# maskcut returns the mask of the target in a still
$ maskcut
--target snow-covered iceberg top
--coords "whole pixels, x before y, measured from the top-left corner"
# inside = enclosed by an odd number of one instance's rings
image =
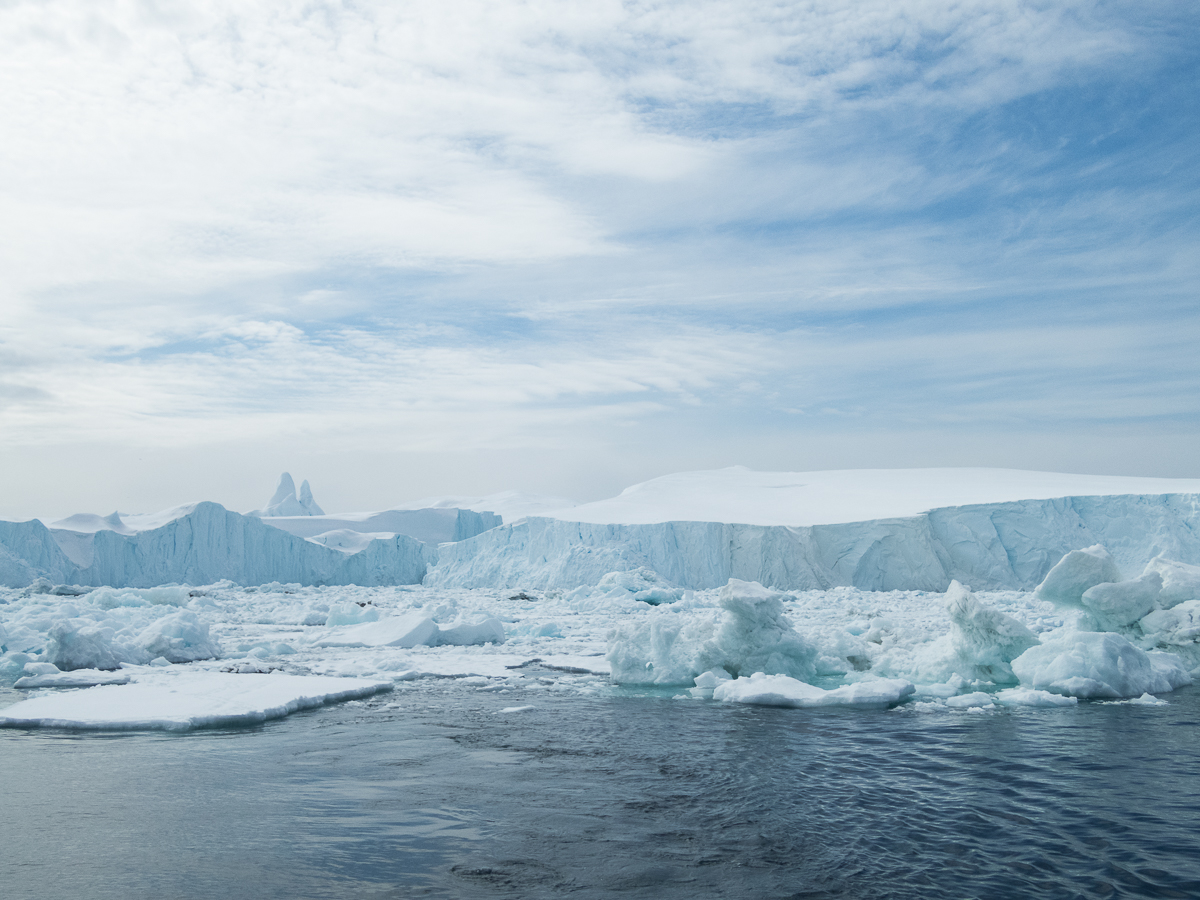
[[[1200,492],[1200,480],[1066,474],[990,468],[858,469],[808,472],[760,472],[736,465],[730,468],[672,474],[631,486],[616,497],[537,514],[566,521],[605,524],[651,524],[678,521],[716,522],[772,526],[816,526],[918,516],[933,509],[1076,496],[1151,495]]]

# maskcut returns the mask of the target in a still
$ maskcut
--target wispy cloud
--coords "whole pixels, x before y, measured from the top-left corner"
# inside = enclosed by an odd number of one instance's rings
[[[1032,429],[1194,424],[1198,209],[1195,11],[1169,3],[876,0],[865,2],[474,2],[16,2],[0,8],[0,268],[0,449],[95,441],[163,448],[301,439],[331,453],[368,441],[406,452],[537,447],[636,455],[649,470],[685,466],[705,439],[751,458],[771,435],[853,434],[856,428]],[[1039,465],[1033,445],[1010,454],[1011,465]],[[773,465],[804,465],[803,454],[782,449]]]

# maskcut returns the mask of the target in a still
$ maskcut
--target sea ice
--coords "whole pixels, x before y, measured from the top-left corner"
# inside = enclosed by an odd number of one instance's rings
[[[391,688],[390,682],[311,676],[211,673],[171,674],[123,685],[112,685],[44,695],[27,699],[0,712],[0,727],[46,727],[85,730],[123,730],[160,729],[179,732],[196,728],[255,724],[300,710],[328,703],[361,698]]]
[[[1177,657],[1159,652],[1148,653],[1136,647],[1121,635],[1110,632],[1065,631],[1028,650],[1012,661],[1012,668],[1023,686],[1081,698],[1122,698],[1135,697],[1145,692],[1167,692],[1191,682],[1190,675]]]
[[[785,675],[773,675],[757,672],[750,676],[717,683],[713,692],[714,701],[801,708],[812,707],[849,706],[872,708],[885,708],[893,705],[914,692],[914,687],[910,682],[898,679],[881,679],[858,682],[826,690]]]

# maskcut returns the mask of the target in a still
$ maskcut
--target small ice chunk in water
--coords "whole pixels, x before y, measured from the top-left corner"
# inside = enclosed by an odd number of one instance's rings
[[[1017,687],[1003,690],[994,695],[994,702],[1004,706],[1022,706],[1044,708],[1078,706],[1077,698],[1035,689]]]
[[[974,708],[985,709],[994,706],[992,694],[979,691],[947,698],[944,702],[947,707],[958,709],[970,709]]]
[[[894,705],[915,691],[911,682],[899,679],[878,679],[849,684],[828,691],[785,675],[768,675],[761,672],[718,684],[712,695],[716,701],[799,708],[818,707],[851,706],[874,708],[884,708]]]

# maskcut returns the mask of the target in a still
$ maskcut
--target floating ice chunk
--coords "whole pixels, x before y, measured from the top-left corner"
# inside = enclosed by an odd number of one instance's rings
[[[181,663],[204,659],[218,658],[222,655],[219,643],[211,637],[208,625],[201,622],[193,611],[185,610],[159,619],[142,631],[137,640],[150,657],[163,657],[173,663]]]
[[[1060,606],[1080,606],[1085,591],[1098,584],[1121,581],[1122,576],[1115,562],[1104,547],[1098,544],[1090,547],[1069,552],[1050,570],[1035,592],[1039,599],[1046,600]]]
[[[1078,702],[1077,698],[1035,689],[1017,687],[999,691],[993,697],[994,702],[1004,706],[1022,706],[1042,708],[1077,706]]]
[[[122,652],[113,645],[114,629],[97,625],[82,618],[70,618],[57,622],[48,633],[50,640],[45,658],[62,670],[85,669],[117,669],[122,661],[142,662],[144,659],[130,660],[124,658],[130,655]]]
[[[1083,632],[1067,631],[1027,651],[1012,661],[1012,668],[1023,686],[1081,698],[1124,698],[1137,696],[1144,692],[1167,692],[1191,682],[1191,677],[1178,659],[1168,654],[1140,650],[1119,634],[1108,632]]]
[[[784,595],[765,589],[760,584],[732,579],[721,589],[718,602],[724,613],[718,625],[707,612],[681,612],[667,607],[635,622],[620,625],[609,634],[608,655],[615,682],[631,684],[687,684],[701,673],[720,666],[734,675],[752,672],[789,675],[803,680],[815,676],[817,650],[794,630],[783,614]]]
[[[715,689],[722,682],[732,680],[732,675],[722,668],[715,668],[698,676],[694,679],[694,683],[697,688],[708,689]]]
[[[1162,588],[1158,598],[1158,604],[1164,608],[1171,608],[1188,601],[1200,601],[1200,567],[1166,559],[1160,556],[1153,559],[1147,564],[1144,575],[1156,573],[1162,577]]]
[[[16,681],[14,687],[22,689],[28,689],[52,687],[65,688],[72,687],[76,688],[110,684],[127,684],[131,679],[129,673],[97,670],[80,669],[68,672],[57,671],[50,673],[41,672],[28,674]],[[29,666],[25,669],[28,673]]]
[[[315,647],[384,647],[411,648],[419,645],[435,643],[439,629],[430,616],[417,612],[399,615],[373,622],[338,629],[314,642]]]
[[[1011,669],[1011,661],[1030,648],[1038,645],[1038,639],[1027,627],[1009,616],[982,604],[965,587],[953,580],[946,593],[946,607],[952,623],[951,642],[959,658],[972,672],[963,673],[999,683],[1014,683],[1018,680]]]
[[[363,605],[350,601],[334,604],[324,621],[325,626],[335,627],[359,624],[378,621],[380,617],[380,612],[378,608],[372,605]]]
[[[1110,701],[1118,704],[1139,706],[1152,707],[1161,707],[1169,705],[1168,701],[1165,701],[1155,697],[1149,693],[1144,693],[1139,697],[1121,701]]]
[[[1129,626],[1156,608],[1163,584],[1163,577],[1157,572],[1151,570],[1136,580],[1098,584],[1085,591],[1081,599],[1082,604],[1094,618],[1100,630],[1107,631]]]
[[[87,730],[162,729],[180,732],[196,728],[255,724],[322,704],[361,698],[392,687],[389,682],[314,676],[208,673],[191,673],[172,676],[164,674],[152,680],[123,685],[111,685],[30,698],[0,711],[0,727],[48,727]]]
[[[480,622],[471,624],[461,623],[449,628],[440,628],[437,637],[437,643],[444,645],[462,646],[473,645],[480,645],[488,643],[501,644],[505,639],[504,625],[497,618],[487,618]]]
[[[852,706],[875,708],[884,708],[894,705],[914,691],[914,686],[908,681],[897,679],[883,679],[860,682],[826,690],[785,675],[770,675],[759,672],[749,676],[721,682],[714,688],[713,699],[718,701],[762,705],[800,708],[811,707]]]
[[[944,702],[947,707],[957,709],[984,709],[994,707],[993,695],[982,691],[969,693],[946,698]]]

